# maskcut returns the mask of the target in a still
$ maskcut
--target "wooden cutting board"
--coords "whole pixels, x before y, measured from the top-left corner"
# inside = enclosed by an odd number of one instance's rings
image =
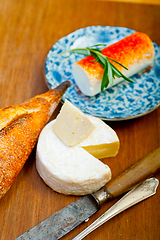
[[[120,26],[129,28],[147,33],[153,41],[160,45],[160,5],[117,2],[89,0],[62,0],[56,1],[40,0],[22,0],[4,1],[0,0],[0,108],[23,102],[29,98],[48,90],[44,78],[44,61],[48,51],[53,44],[60,38],[79,28],[93,25]],[[74,196],[64,196],[53,191],[42,181],[37,172],[35,165],[35,149],[34,149],[24,167],[20,173],[9,191],[0,201],[0,240],[12,240],[55,212],[59,210],[79,198]],[[117,175],[126,168],[145,155],[160,146],[160,107],[151,113],[143,117],[127,121],[115,122],[107,122],[117,133],[120,139],[121,144],[119,154],[114,158],[103,159],[103,162],[109,165],[112,171],[113,177]],[[147,240],[160,239],[160,232],[159,228],[160,216],[159,212],[160,204],[160,188],[158,188],[156,195],[140,203],[117,216],[105,224],[89,235],[86,239],[99,240],[109,239],[128,240],[139,240],[143,239]],[[94,215],[88,222],[81,225],[63,238],[69,240],[73,238],[111,206],[117,200],[114,200],[103,205],[99,212]],[[54,119],[57,115],[61,107],[61,103],[51,118]],[[160,173],[155,176],[160,180]]]

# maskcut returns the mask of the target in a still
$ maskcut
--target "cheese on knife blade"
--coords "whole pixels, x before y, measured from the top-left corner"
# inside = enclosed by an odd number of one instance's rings
[[[96,128],[89,134],[89,136],[78,144],[72,147],[68,146],[54,133],[53,128],[57,120],[57,118],[44,127],[40,135],[37,146],[36,155],[36,166],[39,174],[46,184],[56,191],[68,195],[83,195],[91,193],[99,189],[107,183],[111,178],[111,171],[109,167],[98,159],[102,158],[116,156],[118,152],[119,148],[119,140],[115,131],[106,124],[101,120],[95,117],[90,116],[86,116]]]
[[[121,66],[111,61],[113,65],[127,77],[133,76],[133,75],[142,71],[153,65],[155,52],[154,47],[151,40],[146,34],[142,33],[136,32],[109,46],[102,49],[102,54],[113,59],[117,61],[129,69],[127,70]],[[86,95],[91,96],[95,95],[101,91],[101,85],[102,77],[104,72],[104,68],[99,63],[94,61],[95,60],[92,56],[88,56],[78,61],[72,65],[73,75],[75,81],[82,93]],[[116,76],[112,85],[108,85],[108,88],[124,80],[123,78],[118,78]]]
[[[59,114],[58,115],[55,123],[53,126],[53,130],[58,137],[67,145],[69,146],[73,146],[79,143],[83,140],[88,137],[90,133],[94,130],[95,127],[91,122],[85,115],[85,114],[72,104],[69,101],[65,100],[65,102],[61,109]]]

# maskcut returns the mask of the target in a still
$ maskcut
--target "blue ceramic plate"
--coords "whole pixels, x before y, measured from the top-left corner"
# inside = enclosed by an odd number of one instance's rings
[[[49,89],[54,88],[64,81],[69,80],[71,81],[71,86],[64,95],[62,100],[68,99],[71,102],[85,113],[98,117],[105,120],[115,121],[120,120],[130,119],[142,116],[156,109],[160,104],[160,47],[154,43],[155,51],[155,61],[154,66],[151,70],[140,76],[137,74],[132,77],[135,83],[129,83],[124,81],[101,93],[93,97],[90,97],[83,95],[75,83],[72,73],[72,64],[84,57],[81,55],[71,55],[68,59],[63,55],[59,55],[60,52],[74,48],[81,47],[85,47],[100,43],[105,43],[108,45],[117,41],[134,32],[134,30],[121,27],[97,26],[91,26],[89,27],[79,29],[57,41],[49,51],[45,63],[45,77],[47,85]]]

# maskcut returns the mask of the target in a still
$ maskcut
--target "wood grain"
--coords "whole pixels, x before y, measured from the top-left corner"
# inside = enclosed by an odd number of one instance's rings
[[[135,5],[135,3],[138,4],[136,3],[141,4],[145,4],[156,5],[160,5],[160,1],[158,0],[99,0],[102,1],[108,1],[119,2],[123,3],[122,2],[130,3],[134,3]]]
[[[19,103],[48,90],[44,80],[44,61],[49,48],[60,38],[79,28],[92,25],[103,25],[127,27],[148,34],[153,41],[160,45],[160,6],[149,4],[139,4],[104,1],[74,0],[51,0],[22,0],[4,1],[0,0],[0,108]],[[46,186],[37,173],[35,166],[35,149],[34,149],[24,167],[8,192],[0,201],[0,240],[14,239],[44,219],[79,198],[71,196],[66,196],[56,193]],[[115,122],[107,122],[117,133],[120,139],[121,144],[119,154],[114,158],[103,159],[103,161],[111,167],[113,177],[117,175],[132,164],[160,145],[160,107],[151,113],[143,117],[127,121]],[[160,217],[159,213],[160,201],[160,187],[155,195],[122,213],[106,223],[88,236],[86,239],[99,240],[106,239],[135,240],[156,240],[160,239],[160,232],[159,227]],[[102,207],[88,222],[81,225],[63,238],[69,240],[74,237],[94,220],[110,207],[117,200],[114,200],[103,205]],[[60,104],[51,119],[55,118],[61,106]],[[160,181],[160,174],[155,175]]]

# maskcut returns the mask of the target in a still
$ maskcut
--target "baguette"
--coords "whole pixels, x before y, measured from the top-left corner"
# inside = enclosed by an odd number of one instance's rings
[[[143,33],[136,32],[109,46],[102,49],[102,53],[107,56],[117,61],[129,69],[127,70],[121,66],[111,61],[114,66],[125,75],[129,77],[153,65],[155,52],[154,47],[151,40],[147,35]],[[72,67],[73,72],[73,76],[77,85],[83,94],[90,96],[96,95],[97,93],[101,92],[101,83],[104,69],[99,63],[94,61],[95,60],[92,56],[88,56],[73,64]],[[112,86],[124,80],[123,78],[115,78]],[[109,84],[108,87],[112,87]]]
[[[39,135],[41,131],[48,121],[50,117],[56,108],[62,97],[67,88],[70,86],[70,81],[64,82],[56,88],[45,93],[40,95],[38,95],[27,101],[22,104],[12,106],[4,108],[0,110],[0,198],[2,198],[9,189],[28,158],[36,143],[38,139]]]

